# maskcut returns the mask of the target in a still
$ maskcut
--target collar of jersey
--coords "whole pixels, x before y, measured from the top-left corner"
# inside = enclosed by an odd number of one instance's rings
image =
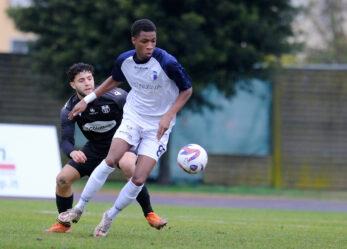
[[[150,58],[146,60],[141,60],[143,61],[139,60],[140,59],[136,56],[136,52],[133,57],[133,61],[134,60],[136,64],[144,64],[148,62],[151,58],[150,56]]]

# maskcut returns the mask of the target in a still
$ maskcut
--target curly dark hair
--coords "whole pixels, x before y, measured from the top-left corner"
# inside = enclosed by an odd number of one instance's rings
[[[131,27],[131,36],[133,37],[137,37],[140,33],[142,31],[149,32],[153,31],[156,32],[156,27],[154,23],[148,19],[139,19],[134,22]]]
[[[69,81],[70,82],[74,81],[75,76],[79,73],[82,72],[86,71],[87,72],[91,72],[94,76],[94,67],[91,65],[85,63],[79,62],[74,64],[67,70],[66,74]]]

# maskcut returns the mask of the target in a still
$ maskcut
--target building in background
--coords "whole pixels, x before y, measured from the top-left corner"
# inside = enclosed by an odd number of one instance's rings
[[[22,6],[26,6],[30,5],[30,0],[0,0],[0,28],[1,32],[0,41],[0,53],[17,53],[24,54],[28,52],[28,41],[35,39],[35,35],[31,33],[24,33],[17,30],[13,21],[7,15],[6,11],[9,7]]]

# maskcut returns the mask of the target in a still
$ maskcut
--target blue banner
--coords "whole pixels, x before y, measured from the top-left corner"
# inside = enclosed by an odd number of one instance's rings
[[[179,149],[185,145],[191,143],[195,143],[200,145],[205,148],[208,154],[265,156],[270,154],[271,134],[270,135],[271,117],[271,84],[256,79],[239,82],[235,85],[235,94],[230,98],[226,98],[212,85],[203,92],[203,96],[213,102],[218,108],[211,110],[203,107],[203,113],[194,113],[189,110],[183,110],[177,118],[176,124],[171,135],[169,151],[171,173],[173,180],[194,180],[201,179],[202,174],[194,175],[189,175],[181,170],[177,165],[176,159]]]

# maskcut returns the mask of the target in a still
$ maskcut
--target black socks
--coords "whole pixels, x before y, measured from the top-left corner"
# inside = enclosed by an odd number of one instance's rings
[[[59,213],[64,212],[68,209],[71,209],[73,204],[73,194],[69,197],[64,197],[58,196],[56,193],[56,203],[58,210]]]
[[[150,198],[146,185],[144,185],[142,189],[138,195],[136,199],[140,205],[143,211],[145,217],[147,217],[147,216],[149,212],[153,212],[151,205]]]

